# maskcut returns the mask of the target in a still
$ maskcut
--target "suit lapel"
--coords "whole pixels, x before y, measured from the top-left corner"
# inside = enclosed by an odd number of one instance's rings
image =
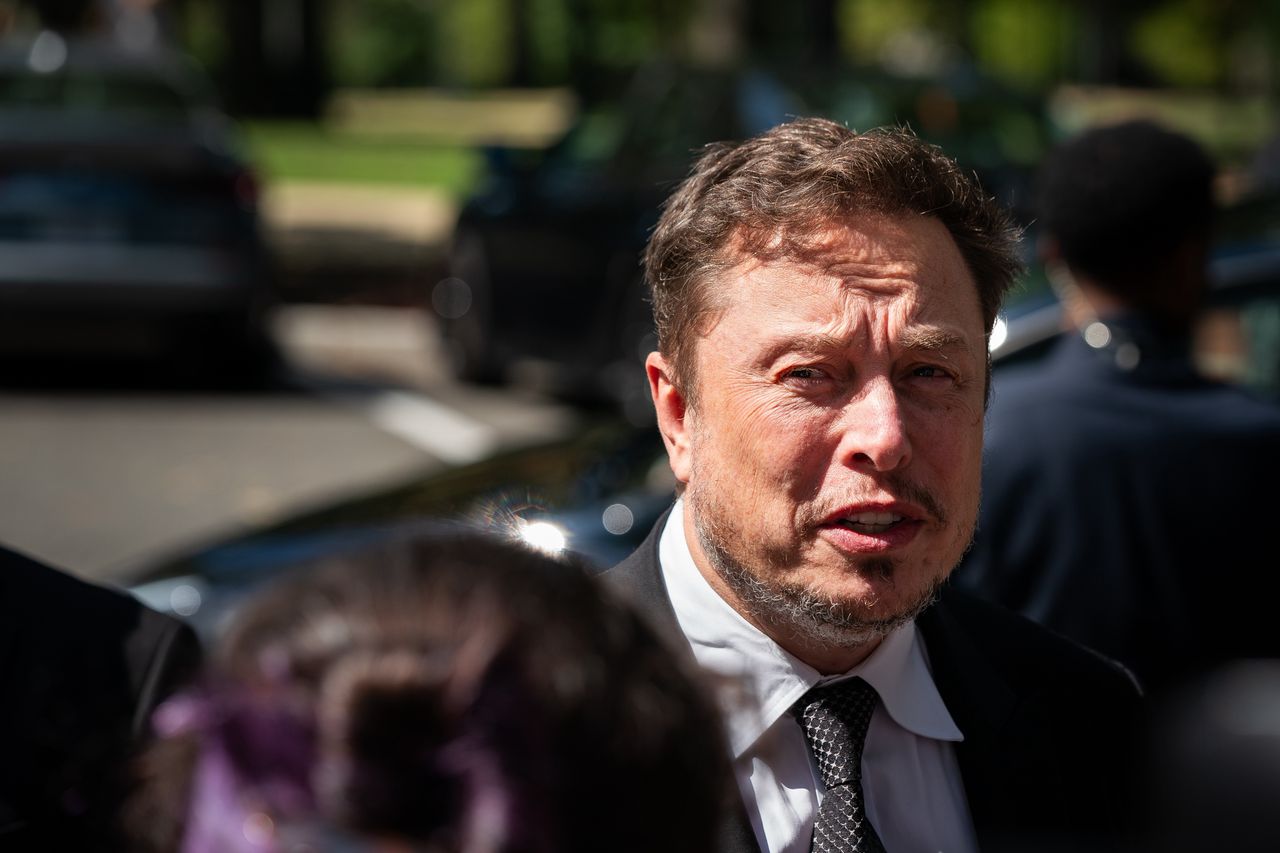
[[[999,836],[1005,827],[1016,824],[1022,805],[1017,795],[1020,759],[1019,750],[1011,748],[1010,738],[1015,740],[1021,698],[983,655],[948,604],[945,592],[943,598],[919,618],[917,623],[924,639],[934,679],[946,706],[964,736],[956,751],[970,812],[980,845]]]
[[[955,746],[975,831],[981,841],[986,827],[1006,825],[1005,813],[1009,807],[1009,786],[1000,783],[1010,774],[1005,762],[1006,751],[1000,747],[1002,731],[1015,712],[1018,697],[978,651],[969,635],[956,621],[943,599],[918,618],[918,623],[938,691],[965,739]]]
[[[600,576],[612,587],[623,594],[679,652],[692,658],[691,650],[678,622],[663,579],[658,556],[658,542],[671,513],[669,508],[657,522],[640,547],[629,557]],[[715,853],[761,853],[735,779],[733,794],[724,819]]]

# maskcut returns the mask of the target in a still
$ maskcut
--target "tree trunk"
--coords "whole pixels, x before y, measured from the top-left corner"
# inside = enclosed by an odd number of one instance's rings
[[[236,0],[223,5],[224,19],[230,45],[228,66],[225,70],[228,106],[234,112],[245,115],[269,115],[314,118],[322,113],[330,86],[324,45],[325,1],[321,0]]]

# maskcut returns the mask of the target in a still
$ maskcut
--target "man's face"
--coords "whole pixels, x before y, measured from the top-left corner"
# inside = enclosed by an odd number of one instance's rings
[[[649,373],[673,469],[686,488],[686,530],[697,564],[727,600],[791,651],[809,644],[863,646],[919,610],[958,561],[971,537],[978,506],[986,358],[984,327],[974,283],[952,238],[935,218],[915,217],[879,219],[829,229],[814,263],[789,260],[765,263],[747,258],[710,285],[716,310],[694,349],[696,402],[686,408],[660,354],[650,356]]]

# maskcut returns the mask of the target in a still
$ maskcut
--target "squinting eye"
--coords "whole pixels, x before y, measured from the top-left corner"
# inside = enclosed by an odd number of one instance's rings
[[[946,378],[950,375],[946,371],[939,367],[926,365],[914,368],[912,372],[913,376],[924,378]]]
[[[786,376],[790,378],[807,379],[818,379],[823,376],[817,369],[809,367],[800,367],[787,371]]]

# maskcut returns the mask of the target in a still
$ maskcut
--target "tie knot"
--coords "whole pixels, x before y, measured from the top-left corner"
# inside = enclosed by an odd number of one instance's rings
[[[792,711],[802,725],[809,748],[814,757],[825,786],[829,789],[861,778],[861,761],[866,732],[878,698],[874,689],[861,678],[853,678],[838,683],[812,688],[793,706]]]

